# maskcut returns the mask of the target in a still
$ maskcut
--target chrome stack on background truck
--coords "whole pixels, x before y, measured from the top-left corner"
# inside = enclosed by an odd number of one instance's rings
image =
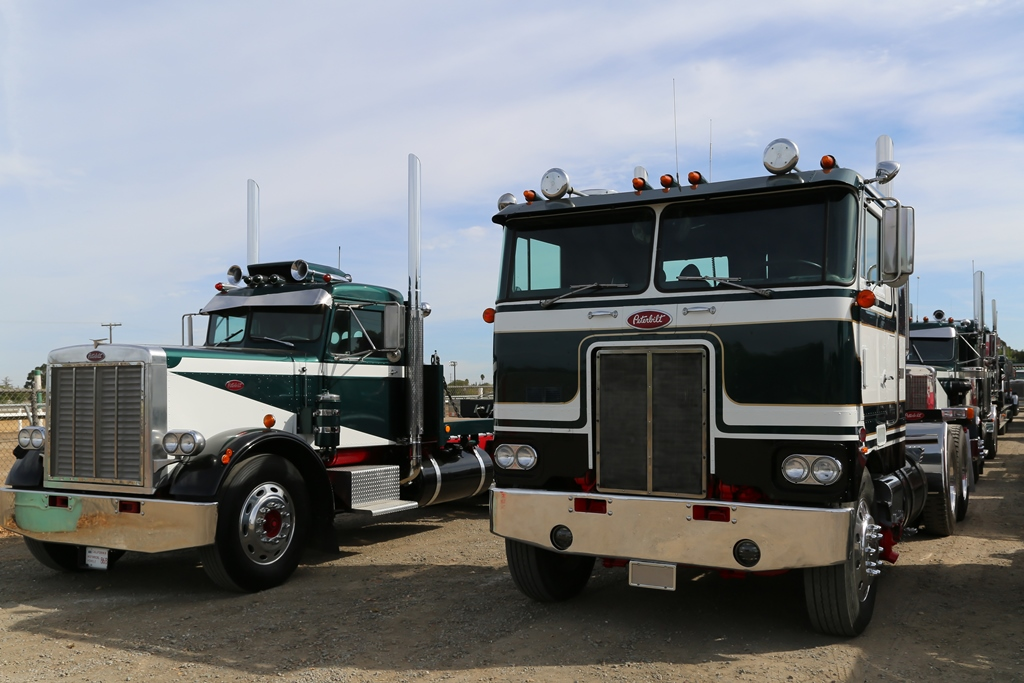
[[[423,365],[423,318],[430,308],[420,301],[419,160],[410,154],[409,297],[392,289],[353,282],[342,270],[304,262],[258,263],[258,232],[254,242],[253,187],[250,180],[250,237],[248,274],[236,266],[201,313],[209,318],[203,346],[130,345],[77,346],[55,350],[48,356],[48,427],[23,430],[16,462],[0,492],[0,525],[22,535],[36,559],[53,569],[106,568],[127,551],[154,552],[199,547],[207,574],[225,588],[255,592],[281,583],[296,569],[303,544],[311,541],[336,551],[333,522],[337,514],[377,516],[484,493],[491,483],[491,458],[482,448],[492,429],[491,419],[444,419],[442,365]]]
[[[797,146],[786,138],[773,141],[764,152],[765,176],[711,183],[694,171],[682,183],[668,173],[654,187],[642,166],[635,170],[632,191],[574,190],[562,169],[551,169],[521,203],[504,194],[494,221],[505,229],[498,302],[484,317],[494,319],[496,482],[491,495],[491,529],[506,540],[507,563],[519,589],[541,602],[569,598],[584,589],[597,558],[609,566],[627,566],[631,585],[675,590],[677,565],[717,568],[727,574],[803,570],[807,611],[814,629],[836,635],[858,635],[872,618],[881,564],[897,560],[896,542],[927,508],[942,507],[946,489],[928,489],[930,473],[948,471],[948,448],[931,463],[920,448],[907,448],[905,365],[909,311],[905,284],[913,270],[914,211],[885,192],[900,166],[892,161],[890,139],[880,137],[876,173],[864,178],[825,154],[818,169],[799,171]]]

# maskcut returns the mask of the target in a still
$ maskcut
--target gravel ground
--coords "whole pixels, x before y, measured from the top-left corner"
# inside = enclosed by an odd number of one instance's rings
[[[917,535],[902,543],[899,564],[884,569],[873,622],[861,637],[844,641],[810,632],[804,612],[799,573],[727,581],[712,573],[681,570],[680,589],[672,593],[628,588],[624,569],[598,569],[583,595],[555,606],[532,603],[517,593],[505,567],[503,541],[489,534],[485,502],[431,507],[373,527],[338,524],[339,555],[310,554],[287,585],[254,596],[223,593],[206,578],[193,551],[155,555],[129,554],[109,573],[58,574],[36,563],[18,537],[0,537],[0,681],[374,681],[736,681],[1024,681],[1024,425],[1014,424],[1000,442],[1000,457],[989,464],[956,535],[943,540]]]

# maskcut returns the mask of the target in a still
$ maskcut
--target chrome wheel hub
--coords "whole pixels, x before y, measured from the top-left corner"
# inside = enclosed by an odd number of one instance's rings
[[[882,538],[881,527],[876,524],[865,500],[860,500],[855,511],[854,531],[853,567],[857,590],[858,601],[862,602],[867,598],[875,577],[880,574],[880,549],[879,542]]]
[[[268,565],[278,560],[288,548],[292,540],[293,523],[295,510],[290,494],[282,485],[272,482],[267,482],[256,487],[249,493],[243,505],[239,520],[238,534],[242,549],[251,562],[261,565]]]

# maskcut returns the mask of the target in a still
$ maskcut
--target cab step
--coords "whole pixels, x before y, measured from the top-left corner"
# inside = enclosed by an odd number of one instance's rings
[[[353,510],[370,514],[375,517],[417,508],[417,502],[400,500],[400,469],[397,465],[383,466],[347,466],[327,468],[335,494],[342,502],[344,506]]]

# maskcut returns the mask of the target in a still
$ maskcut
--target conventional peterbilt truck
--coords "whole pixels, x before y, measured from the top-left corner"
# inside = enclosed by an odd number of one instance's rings
[[[815,630],[836,635],[858,635],[871,619],[881,561],[895,562],[902,531],[920,518],[927,504],[942,507],[946,489],[928,492],[928,473],[946,474],[948,452],[905,447],[905,365],[908,307],[905,284],[913,268],[913,210],[881,192],[900,167],[891,160],[891,142],[885,135],[876,143],[879,159],[875,176],[864,178],[825,154],[818,170],[798,171],[798,147],[786,138],[773,141],[764,152],[767,176],[710,183],[696,170],[681,184],[669,173],[653,188],[643,167],[634,170],[633,191],[573,190],[563,170],[551,169],[523,203],[506,193],[493,220],[505,230],[497,305],[483,316],[494,324],[495,392],[495,484],[491,492],[491,530],[504,538],[510,575],[522,593],[540,602],[566,599],[582,592],[599,557],[608,566],[627,566],[630,585],[674,591],[678,565],[718,569],[726,574],[802,569],[808,614]]]
[[[307,541],[337,551],[333,522],[339,513],[374,517],[484,493],[492,481],[491,457],[481,448],[492,428],[491,419],[444,419],[442,365],[423,365],[423,318],[430,308],[420,301],[419,160],[410,154],[410,263],[408,299],[391,288],[355,283],[342,270],[304,262],[256,263],[251,240],[247,276],[236,266],[201,313],[209,318],[203,346],[129,345],[76,346],[52,351],[48,359],[47,427],[22,430],[15,463],[0,494],[0,525],[23,535],[31,553],[53,569],[106,568],[126,551],[155,552],[199,547],[205,571],[217,584],[232,590],[257,591],[280,584],[292,574]]]

